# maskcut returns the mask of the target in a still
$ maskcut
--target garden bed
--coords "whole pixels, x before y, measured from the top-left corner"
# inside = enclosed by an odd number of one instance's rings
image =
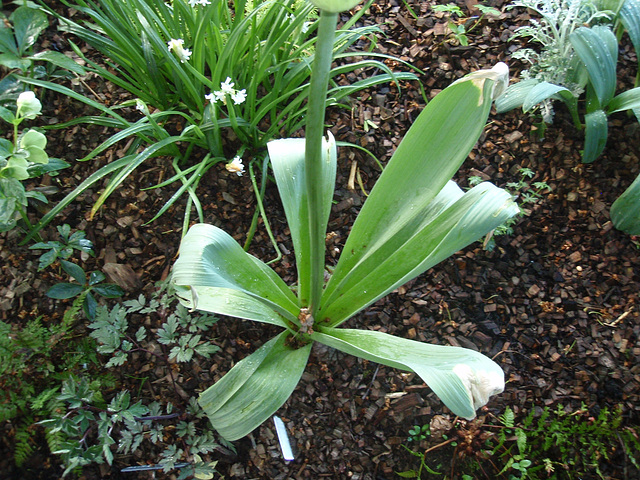
[[[300,384],[277,414],[283,419],[294,447],[295,461],[284,462],[271,421],[235,444],[236,453],[222,447],[210,456],[224,478],[263,479],[313,478],[394,479],[401,472],[419,469],[420,460],[406,449],[427,453],[425,464],[442,475],[432,477],[423,469],[423,478],[507,478],[516,471],[498,474],[509,459],[522,462],[512,432],[493,459],[485,453],[498,444],[507,406],[520,426],[528,414],[561,407],[580,424],[595,424],[601,412],[620,410],[621,429],[639,429],[640,241],[615,229],[609,218],[609,207],[640,172],[640,130],[636,119],[618,113],[610,119],[608,147],[594,164],[581,164],[582,133],[576,130],[567,111],[558,105],[555,121],[540,140],[532,118],[518,111],[490,116],[490,124],[455,179],[466,187],[470,176],[480,176],[500,186],[521,180],[521,167],[535,173],[527,182],[545,182],[550,186],[509,234],[495,237],[495,248],[490,252],[478,241],[371,306],[348,323],[351,328],[373,329],[414,340],[473,348],[496,360],[506,372],[506,389],[479,412],[476,421],[457,420],[418,377],[315,345]],[[167,278],[181,242],[183,200],[156,221],[145,224],[173,193],[173,189],[143,190],[171,176],[169,161],[159,157],[129,177],[90,222],[86,217],[100,192],[89,189],[54,222],[87,232],[97,256],[86,258],[85,271],[102,270],[106,264],[116,264],[122,275],[109,277],[127,288],[126,299],[152,295],[156,282]],[[433,13],[426,2],[379,0],[365,21],[382,25],[385,35],[378,39],[377,50],[404,59],[425,73],[420,75],[429,98],[465,73],[506,61],[514,75],[524,66],[509,59],[515,45],[507,40],[516,27],[529,20],[526,12],[506,10],[497,18],[488,17],[470,34],[468,47],[448,41],[445,15]],[[272,336],[276,328],[222,317],[207,333],[220,350],[209,359],[196,356],[191,362],[165,364],[142,352],[111,372],[117,384],[103,393],[106,397],[126,388],[143,399],[171,401],[178,410]],[[391,84],[361,93],[348,110],[330,110],[328,122],[336,139],[355,143],[373,151],[384,165],[424,103],[416,84],[403,81],[401,93]],[[39,253],[19,244],[23,234],[16,230],[0,237],[0,320],[20,325],[39,315],[46,326],[60,321],[70,303],[48,299],[44,292],[65,277],[53,269],[37,271]],[[244,244],[257,205],[249,177],[232,175],[221,166],[208,171],[198,190],[206,221],[220,227]],[[369,192],[380,172],[375,161],[358,151],[342,147],[339,152],[336,191],[329,227],[328,253],[339,251],[366,196],[358,184],[349,185],[353,169],[359,173],[364,191]],[[91,162],[75,163],[111,134],[107,129],[80,125],[49,134],[48,154],[68,160],[73,166],[46,180],[65,194],[98,168],[119,155],[120,144]],[[59,478],[63,470],[34,426],[34,455],[18,470],[12,463],[16,424],[5,421],[0,438],[0,475],[4,478]],[[264,202],[271,227],[283,256],[273,267],[290,284],[295,283],[293,249],[275,186],[269,183]],[[113,466],[85,466],[81,478],[152,478],[150,473],[120,473],[123,467],[157,463],[158,447],[144,445],[136,455],[116,456]],[[620,440],[603,448],[610,457],[599,459],[599,470],[606,479],[639,478],[628,456],[638,455]],[[89,113],[68,98],[47,93],[42,122],[52,124]],[[583,444],[529,456],[530,462],[580,460],[576,466],[567,465],[568,473],[579,471],[582,479],[598,477],[596,466],[584,467],[578,454]],[[111,106],[127,95],[98,78],[88,78],[73,88]],[[623,38],[618,72],[619,90],[631,88],[638,64],[632,45]],[[277,255],[260,221],[249,252],[268,262]],[[161,328],[162,316],[132,316],[131,327]],[[431,424],[431,436],[409,440],[411,427]],[[555,421],[562,434],[585,440],[559,417]],[[545,434],[533,427],[524,430],[531,444]],[[79,320],[73,335],[88,335],[85,321]],[[561,463],[553,463],[558,478],[570,478]],[[45,238],[56,239],[53,223],[42,234]],[[508,2],[493,0],[486,3],[501,10]],[[51,36],[64,45],[64,36],[52,31]],[[174,433],[166,441],[181,442]],[[154,478],[172,478],[156,471]]]

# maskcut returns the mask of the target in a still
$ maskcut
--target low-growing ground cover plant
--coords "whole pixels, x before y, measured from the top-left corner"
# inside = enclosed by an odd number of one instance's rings
[[[189,478],[193,475],[212,475],[215,471],[215,462],[209,461],[207,455],[225,443],[214,434],[195,398],[180,405],[165,401],[143,401],[139,392],[120,390],[108,396],[104,395],[104,386],[85,375],[68,376],[51,398],[51,403],[56,408],[49,408],[40,424],[44,426],[52,453],[59,455],[65,467],[64,475],[90,464],[113,464],[116,455],[128,455],[152,444],[159,455],[155,465],[127,466],[122,472],[162,470],[166,472],[179,469],[178,478]],[[111,371],[127,362],[132,354],[147,355],[159,363],[168,366],[168,375],[178,398],[176,377],[171,367],[172,362],[188,363],[196,355],[207,357],[219,349],[209,341],[202,340],[203,335],[218,319],[212,315],[192,313],[178,303],[165,282],[160,284],[149,298],[142,295],[109,308],[103,305],[98,306],[95,318],[88,324],[91,340],[97,344],[95,351],[110,360],[103,366]],[[150,315],[157,315],[164,320],[156,330],[144,324],[134,328],[133,322]]]
[[[439,12],[447,12],[451,16],[447,25],[453,37],[461,46],[468,46],[469,40],[467,34],[474,30],[487,15],[500,16],[500,11],[492,7],[480,4],[473,5],[473,7],[479,10],[481,14],[480,16],[472,16],[467,18],[460,7],[453,3],[442,5],[433,5],[433,10]]]
[[[420,343],[373,331],[337,328],[356,313],[499,225],[519,211],[509,193],[485,182],[464,193],[451,179],[480,136],[493,102],[508,82],[508,69],[504,63],[472,74],[452,84],[429,103],[404,138],[362,208],[329,280],[325,283],[325,235],[333,197],[336,169],[336,145],[332,135],[324,132],[325,96],[330,72],[337,15],[333,10],[343,10],[343,3],[325,1],[331,10],[321,10],[308,105],[306,138],[276,140],[268,144],[270,159],[295,248],[298,282],[293,289],[262,261],[244,251],[231,236],[213,225],[199,224],[192,226],[180,245],[180,255],[174,266],[172,279],[181,300],[187,307],[281,326],[284,331],[234,366],[222,379],[201,394],[199,401],[214,427],[226,440],[235,440],[253,431],[285,402],[301,378],[314,341],[369,360],[417,373],[455,414],[468,418],[504,387],[504,374],[496,363],[473,350]]]

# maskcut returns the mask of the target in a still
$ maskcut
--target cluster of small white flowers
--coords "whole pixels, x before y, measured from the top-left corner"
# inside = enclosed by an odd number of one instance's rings
[[[212,3],[208,0],[188,0],[189,5],[192,7],[194,7],[198,5],[202,5],[204,6],[209,5]]]
[[[246,99],[246,89],[238,90],[235,89],[230,77],[227,77],[225,81],[221,83],[220,90],[212,92],[212,93],[205,95],[205,99],[209,101],[213,104],[217,103],[219,101],[226,105],[227,95],[230,96],[233,101],[236,105],[242,104]]]
[[[233,159],[230,163],[226,164],[225,168],[231,173],[235,173],[239,176],[243,176],[241,175],[245,172],[244,167],[242,160],[239,156],[237,156],[233,158]]]
[[[185,49],[183,45],[184,45],[184,39],[171,39],[168,43],[168,48],[170,52],[174,52],[182,64],[188,61],[192,53],[189,49]]]

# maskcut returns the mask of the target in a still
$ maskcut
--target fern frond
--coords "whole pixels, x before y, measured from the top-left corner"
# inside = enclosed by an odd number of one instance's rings
[[[34,423],[34,419],[30,414],[29,416],[24,417],[17,426],[14,438],[15,442],[14,460],[16,465],[20,467],[33,453],[34,449],[32,441],[32,427]]]

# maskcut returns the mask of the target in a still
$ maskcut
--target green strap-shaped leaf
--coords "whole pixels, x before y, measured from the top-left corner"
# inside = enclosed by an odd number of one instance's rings
[[[434,345],[401,338],[375,331],[326,328],[320,328],[311,335],[312,339],[347,353],[372,361],[403,370],[412,371],[418,374],[454,414],[469,419],[475,418],[475,410],[486,404],[490,396],[500,393],[504,388],[504,374],[501,368],[489,358],[475,351],[459,347]]]
[[[491,107],[496,80],[476,77],[454,83],[435,97],[418,117],[400,144],[366,201],[354,224],[332,278],[327,286],[322,303],[326,308],[327,302],[336,292],[352,269],[371,251],[379,248],[408,224],[417,224],[421,215],[459,168],[478,139],[483,129]],[[413,233],[405,229],[404,237]]]
[[[268,143],[268,149],[276,181],[291,233],[297,264],[299,284],[299,297],[302,305],[306,305],[309,297],[309,285],[303,281],[309,278],[310,262],[310,240],[305,169],[305,139],[279,139]],[[316,180],[323,183],[320,186],[322,197],[321,210],[319,214],[324,226],[322,231],[326,231],[335,184],[337,157],[335,140],[329,131],[328,139],[323,142],[322,177]]]
[[[200,395],[199,402],[215,429],[228,441],[236,440],[248,434],[272,415],[289,397],[298,383],[306,366],[312,343],[297,349],[287,346],[288,332],[284,332],[265,344],[252,354],[239,362],[220,380]]]
[[[182,304],[193,310],[200,310],[238,318],[273,324],[287,329],[287,324],[284,317],[263,301],[236,289],[215,287],[205,287],[201,286],[194,288],[176,285],[176,292],[180,299]]]
[[[613,223],[616,228],[630,235],[640,235],[640,174],[630,186],[613,204],[610,211],[610,215]]]
[[[622,23],[627,31],[637,53],[640,52],[640,0],[623,0],[623,4],[620,10],[619,15]]]
[[[523,104],[523,111],[527,112],[539,103],[551,98],[559,99],[569,104],[572,104],[576,102],[575,98],[567,88],[547,82],[540,82],[530,90]]]
[[[595,26],[591,28],[581,27],[574,31],[569,38],[577,54],[585,65],[592,85],[601,108],[605,108],[614,96],[616,84],[617,40],[615,36],[608,27]]]
[[[540,81],[534,78],[530,79],[527,79],[511,85],[507,89],[501,96],[496,99],[495,103],[496,111],[499,113],[503,113],[523,106],[530,92]]]
[[[253,304],[246,302],[238,308],[237,314],[231,313],[233,303],[230,296],[228,308],[217,310],[213,308],[217,301],[213,299],[207,299],[208,294],[221,293],[218,289],[235,290],[262,303],[278,313],[295,320],[299,311],[296,298],[284,282],[271,268],[255,257],[245,252],[233,237],[217,227],[206,224],[196,224],[190,228],[180,244],[180,255],[174,265],[172,280],[176,285],[186,287],[192,290],[192,302],[184,302],[193,308],[208,307],[212,312],[243,317]],[[264,311],[258,308],[253,319],[261,321]],[[182,298],[188,297],[183,289],[181,293]],[[278,323],[272,320],[267,323]]]
[[[632,110],[640,108],[640,87],[637,87],[626,91],[616,96],[609,104],[607,109],[607,113],[610,114],[630,109]]]
[[[61,68],[71,71],[80,75],[84,75],[86,73],[83,67],[81,66],[72,59],[60,52],[47,50],[34,54],[33,56],[27,57],[29,60],[40,61],[47,61]]]
[[[608,134],[608,119],[606,113],[600,109],[585,115],[585,143],[582,158],[582,163],[591,163],[600,156],[606,145]]]
[[[322,299],[319,319],[331,326],[337,326],[354,314],[408,281],[494,229],[520,211],[509,193],[487,182],[480,184],[465,194],[451,181],[435,200],[416,212],[415,216],[394,232],[394,225],[389,225],[390,235],[381,236],[381,240],[357,254],[358,263],[338,279],[332,278]],[[348,242],[342,255],[352,255]]]

